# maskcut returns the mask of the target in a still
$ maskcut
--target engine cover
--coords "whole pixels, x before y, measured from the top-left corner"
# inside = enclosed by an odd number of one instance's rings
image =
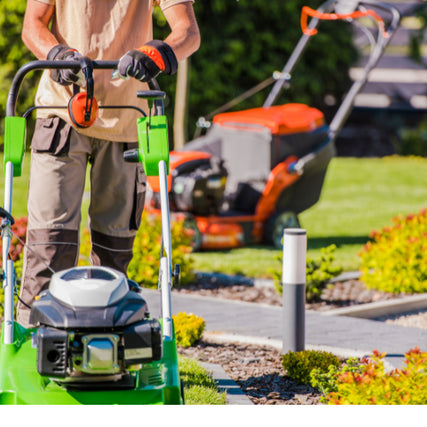
[[[149,315],[146,302],[139,293],[130,289],[127,279],[122,273],[105,267],[76,267],[53,275],[48,290],[42,292],[33,303],[29,321],[35,326],[44,325],[56,328],[104,328],[123,327],[146,319]]]

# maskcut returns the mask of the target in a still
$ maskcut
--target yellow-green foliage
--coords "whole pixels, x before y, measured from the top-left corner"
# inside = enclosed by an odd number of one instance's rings
[[[406,367],[402,369],[396,369],[390,372],[385,371],[383,360],[385,354],[380,354],[377,350],[373,353],[372,357],[365,359],[358,370],[338,372],[337,377],[336,391],[328,394],[326,400],[328,404],[389,405],[393,404],[404,405],[411,404],[424,406],[427,402],[427,353],[423,353],[416,347],[405,354]]]
[[[324,403],[328,401],[325,398],[325,396],[333,392],[337,392],[337,380],[338,374],[343,374],[349,372],[356,373],[360,373],[360,359],[354,357],[348,359],[343,363],[339,366],[334,365],[330,365],[326,372],[320,369],[316,368],[311,371],[310,376],[310,384],[314,387],[318,389],[324,396],[319,400]]]
[[[306,264],[306,298],[307,302],[314,302],[319,300],[323,291],[331,279],[341,274],[343,269],[339,266],[334,265],[335,257],[334,253],[336,249],[336,245],[331,245],[321,249],[321,255],[314,259],[307,257]],[[280,294],[283,292],[281,280],[282,276],[281,272],[274,271],[275,287]],[[283,255],[281,252],[277,257],[281,264],[283,264]]]
[[[336,356],[329,352],[310,350],[306,350],[298,352],[292,352],[290,351],[282,356],[282,365],[287,375],[301,384],[310,384],[310,377],[311,373],[315,368],[320,372],[324,373],[328,372],[330,366],[334,366],[338,367],[340,364],[340,359]]]
[[[193,314],[188,314],[184,312],[179,312],[178,314],[173,316],[176,340],[177,345],[181,347],[189,347],[201,339],[205,327],[205,323],[204,319]]]
[[[364,250],[360,252],[361,262],[362,281],[370,288],[393,293],[418,293],[427,292],[427,210],[423,209],[421,212],[403,217],[399,216],[393,219],[393,226],[385,227],[381,230],[372,232],[370,236],[372,240],[365,245]]]
[[[186,405],[226,405],[226,394],[223,392],[219,392],[215,380],[210,376],[209,372],[205,369],[196,361],[184,356],[180,355],[178,356],[179,364],[179,370],[180,378],[184,385],[184,397]]]
[[[135,281],[145,287],[154,288],[158,287],[158,277],[160,264],[161,244],[161,220],[159,215],[150,215],[144,212],[142,216],[140,227],[136,235],[133,250],[133,258],[129,265],[127,273],[129,278]],[[191,255],[192,249],[191,244],[192,238],[191,233],[184,226],[182,220],[176,220],[171,223],[172,255],[172,261],[174,265],[179,264],[181,268],[181,284],[186,285],[194,279],[194,273],[192,270],[193,260]],[[85,265],[89,265],[90,253],[90,233],[86,229],[80,247],[80,264]]]

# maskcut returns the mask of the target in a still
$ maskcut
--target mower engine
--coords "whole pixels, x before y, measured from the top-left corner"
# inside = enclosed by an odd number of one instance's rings
[[[141,364],[160,360],[162,356],[162,345],[161,328],[158,321],[150,318],[145,300],[140,296],[138,286],[128,282],[124,274],[109,268],[101,267],[78,267],[53,274],[48,290],[42,292],[32,306],[30,322],[38,327],[33,339],[37,349],[37,368],[40,375],[53,378],[60,382],[78,383],[99,382],[116,382],[130,376],[129,371],[140,369]]]
[[[228,173],[223,165],[223,161],[213,156],[208,158],[196,159],[180,167],[176,167],[173,171],[173,175],[171,197],[171,203],[174,209],[183,212],[190,212],[196,215],[213,215],[218,213],[224,200],[224,195]]]

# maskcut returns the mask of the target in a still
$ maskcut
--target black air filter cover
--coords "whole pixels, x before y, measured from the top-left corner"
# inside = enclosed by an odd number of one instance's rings
[[[139,322],[147,318],[149,314],[146,301],[137,293],[133,291],[129,291],[125,297],[113,305],[105,307],[74,307],[68,306],[54,298],[48,290],[41,293],[39,299],[33,302],[30,318],[30,323],[36,326],[41,325],[51,326],[57,328],[103,328],[122,327]]]

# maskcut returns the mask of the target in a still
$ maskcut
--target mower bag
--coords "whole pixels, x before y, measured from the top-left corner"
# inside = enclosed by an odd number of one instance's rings
[[[284,191],[279,197],[275,211],[289,210],[298,213],[310,207],[318,201],[328,164],[335,153],[333,142],[328,137],[328,127],[325,122],[323,113],[317,109],[301,104],[287,104],[266,108],[257,108],[220,114],[214,117],[212,127],[207,134],[186,144],[182,150],[205,152],[222,159],[228,172],[228,177],[225,192],[225,198],[232,210],[251,214],[255,212],[257,203],[263,192],[271,171],[280,163],[291,157],[299,159],[312,154],[312,158],[298,180]]]

